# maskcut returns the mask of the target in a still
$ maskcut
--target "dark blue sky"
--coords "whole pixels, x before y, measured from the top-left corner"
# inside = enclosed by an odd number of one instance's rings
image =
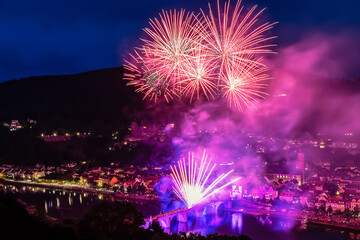
[[[65,74],[118,66],[122,65],[122,58],[138,44],[138,38],[144,35],[141,29],[148,26],[148,19],[156,16],[161,9],[183,8],[198,12],[200,7],[206,10],[208,1],[215,7],[216,0],[131,0],[124,1],[120,0],[109,1],[75,0],[50,1],[46,0],[10,0],[0,1],[0,81],[31,76]],[[358,32],[360,28],[360,0],[339,1],[327,0],[246,0],[242,2],[248,7],[256,4],[267,9],[261,20],[268,21],[280,21],[272,33],[278,36],[277,43],[282,46],[294,43],[308,34],[317,31],[334,34],[343,30]]]

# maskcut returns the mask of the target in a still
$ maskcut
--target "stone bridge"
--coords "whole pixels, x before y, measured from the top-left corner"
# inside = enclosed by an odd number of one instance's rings
[[[152,221],[157,220],[162,227],[166,229],[170,227],[172,221],[176,221],[185,223],[188,222],[189,217],[197,217],[195,218],[201,217],[205,215],[212,215],[219,216],[220,210],[226,208],[231,208],[231,201],[228,200],[224,201],[212,202],[210,203],[197,205],[191,208],[186,207],[178,209],[157,215],[149,218],[145,220],[145,228],[148,228]]]

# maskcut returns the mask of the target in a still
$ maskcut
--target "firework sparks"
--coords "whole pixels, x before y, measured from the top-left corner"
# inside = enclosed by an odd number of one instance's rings
[[[209,55],[220,64],[220,73],[225,68],[234,64],[235,62],[244,66],[249,63],[263,65],[250,57],[255,54],[271,53],[270,47],[274,46],[272,44],[263,44],[275,37],[264,37],[262,34],[272,28],[275,23],[266,23],[259,26],[255,26],[259,16],[265,9],[263,9],[256,13],[257,6],[252,7],[246,14],[241,6],[241,0],[238,0],[234,10],[230,13],[230,1],[225,2],[223,11],[221,11],[219,0],[217,2],[217,16],[213,12],[209,2],[209,15],[205,14],[205,12],[201,10],[203,17],[203,34],[202,36],[209,51]]]
[[[182,68],[180,72],[181,81],[179,83],[183,89],[183,94],[190,96],[190,103],[196,94],[198,100],[200,97],[200,93],[203,93],[208,100],[210,97],[214,98],[216,91],[216,85],[213,81],[216,76],[214,73],[216,66],[213,65],[208,57],[205,53],[203,47],[199,46],[192,52],[190,57],[185,61]]]
[[[173,87],[169,86],[171,85],[166,76],[162,75],[162,73],[155,70],[150,66],[146,64],[142,56],[135,51],[136,55],[130,55],[132,60],[136,63],[129,62],[131,61],[126,61],[125,67],[124,80],[130,81],[126,84],[129,86],[133,86],[137,89],[134,91],[144,93],[144,99],[148,98],[153,100],[156,102],[159,97],[164,97],[167,102],[174,98],[172,97],[177,94]]]
[[[198,24],[193,13],[187,13],[182,9],[179,11],[164,11],[159,15],[159,19],[155,18],[150,20],[150,24],[151,28],[145,28],[144,31],[146,32],[150,39],[141,39],[144,43],[141,49],[148,57],[145,61],[150,61],[152,68],[166,76],[169,80],[176,81],[178,80],[178,72],[184,61],[186,61],[189,55],[198,42],[199,37],[197,29]]]
[[[194,160],[193,153],[189,153],[188,162],[187,168],[184,159],[178,161],[178,167],[174,166],[170,166],[172,171],[171,175],[175,186],[174,189],[175,194],[190,208],[203,201],[213,195],[217,193],[224,188],[229,185],[240,179],[240,178],[230,181],[223,185],[219,186],[219,183],[229,176],[233,171],[233,169],[225,174],[222,174],[209,184],[208,181],[212,173],[216,166],[216,164],[211,164],[211,160],[206,153],[206,150],[204,150],[202,158],[199,164]]]
[[[200,99],[203,95],[209,100],[220,96],[227,99],[230,106],[242,111],[245,106],[251,109],[255,106],[254,102],[266,95],[263,91],[265,86],[264,81],[269,79],[265,72],[267,68],[261,60],[262,54],[271,53],[272,45],[267,43],[275,37],[266,37],[265,33],[272,28],[275,23],[258,24],[258,18],[265,9],[257,11],[257,5],[246,12],[238,0],[234,8],[230,9],[230,2],[225,2],[223,10],[217,0],[217,11],[213,12],[210,5],[208,16],[202,9],[199,15],[184,10],[162,11],[158,18],[150,19],[150,27],[144,29],[148,39],[142,39],[143,43],[131,57],[132,61],[126,61],[124,79],[129,81],[128,85],[135,86],[137,92],[142,92],[145,97],[155,101],[159,98],[164,98],[168,103],[176,97],[193,100],[195,98]]]
[[[223,92],[223,96],[226,98],[229,103],[230,107],[234,107],[241,111],[242,111],[244,105],[245,106],[251,109],[255,107],[254,101],[256,103],[258,98],[264,98],[266,94],[263,89],[266,87],[265,81],[269,79],[269,76],[265,73],[267,69],[263,66],[259,66],[255,63],[250,63],[252,64],[248,64],[244,67],[238,65],[227,66],[225,71],[220,75],[221,82],[219,85]]]

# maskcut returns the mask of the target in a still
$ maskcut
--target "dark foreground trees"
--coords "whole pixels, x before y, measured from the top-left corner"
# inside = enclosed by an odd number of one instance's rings
[[[104,202],[90,210],[82,219],[78,220],[73,219],[60,221],[49,220],[44,217],[29,214],[24,206],[16,200],[0,194],[0,214],[1,218],[0,229],[0,237],[9,235],[10,239],[52,239],[81,240],[85,239],[96,240],[168,240],[228,240],[251,240],[246,236],[225,236],[216,234],[205,236],[194,234],[169,235],[165,233],[158,223],[154,222],[149,229],[144,229],[140,226],[144,224],[144,219],[141,213],[137,210],[135,206],[128,202]]]

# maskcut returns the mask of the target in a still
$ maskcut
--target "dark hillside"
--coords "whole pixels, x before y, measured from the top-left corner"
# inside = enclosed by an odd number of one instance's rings
[[[49,125],[52,129],[59,127],[69,129],[92,129],[106,125],[110,127],[127,125],[132,119],[132,114],[142,109],[142,105],[141,94],[133,94],[133,88],[126,86],[126,82],[122,80],[123,72],[123,67],[92,71],[71,75],[48,76],[32,77],[8,81],[0,84],[0,121],[9,121],[12,119],[25,119],[29,117],[38,121],[43,126]]]

